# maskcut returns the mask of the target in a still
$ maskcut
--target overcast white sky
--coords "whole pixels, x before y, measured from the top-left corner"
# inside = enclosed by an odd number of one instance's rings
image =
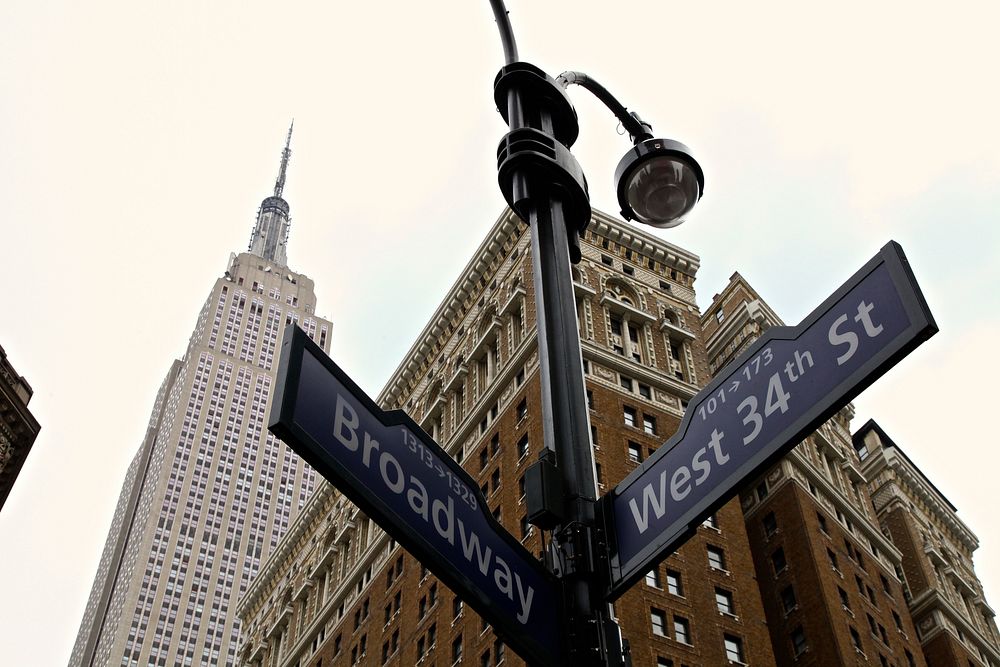
[[[158,385],[173,359],[182,354],[202,303],[232,251],[245,250],[258,204],[271,190],[288,122],[297,120],[286,196],[294,215],[289,262],[316,281],[320,313],[334,320],[333,357],[372,394],[380,389],[504,205],[495,180],[495,148],[506,128],[492,104],[492,82],[503,58],[487,0],[423,3],[179,2],[37,0],[0,3],[0,230],[4,275],[0,304],[0,343],[36,391],[31,407],[43,430],[0,516],[0,662],[12,665],[61,665],[69,656],[127,464],[140,442]],[[699,304],[704,305],[740,270],[788,323],[796,323],[891,238],[903,244],[942,331],[857,399],[857,427],[873,416],[949,498],[982,541],[976,563],[994,608],[1000,603],[1000,554],[994,388],[997,375],[1000,177],[997,14],[996,3],[831,2],[509,1],[522,58],[555,75],[568,68],[593,74],[663,135],[686,142],[706,169],[706,197],[686,226],[657,234],[700,255]],[[582,135],[574,151],[588,174],[594,206],[614,213],[613,169],[628,146],[610,115],[582,89],[573,89]]]

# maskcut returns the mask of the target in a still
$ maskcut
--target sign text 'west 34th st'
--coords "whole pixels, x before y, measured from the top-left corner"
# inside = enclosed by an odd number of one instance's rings
[[[617,598],[654,565],[679,547],[702,521],[769,464],[789,450],[919,344],[938,331],[899,245],[891,242],[797,327],[773,327],[691,401],[677,434],[601,500],[601,509],[612,544],[609,598]]]

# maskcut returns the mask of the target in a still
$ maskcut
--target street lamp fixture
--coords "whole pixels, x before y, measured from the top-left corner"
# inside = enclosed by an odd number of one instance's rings
[[[615,173],[618,200],[623,218],[633,220],[658,228],[672,228],[682,223],[686,214],[694,207],[704,191],[704,178],[702,169],[685,145],[673,140],[648,138],[640,141],[620,160]]]
[[[618,164],[615,174],[616,190],[623,218],[660,228],[674,227],[684,222],[684,217],[699,200],[704,190],[704,177],[702,169],[687,147],[679,142],[667,139],[654,138],[651,132],[652,128],[634,112],[629,112],[619,100],[591,76],[577,71],[566,71],[555,80],[563,86],[579,85],[593,94],[615,115],[635,145]]]

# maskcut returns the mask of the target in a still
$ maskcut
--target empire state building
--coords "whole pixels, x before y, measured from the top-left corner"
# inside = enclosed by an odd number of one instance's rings
[[[69,666],[234,665],[240,627],[233,608],[317,484],[316,475],[291,449],[268,433],[266,426],[284,326],[295,321],[327,352],[331,322],[317,316],[313,281],[287,267],[286,250],[289,228],[289,205],[282,197],[290,154],[290,127],[273,193],[261,203],[247,253],[234,254],[205,301],[182,359],[173,362],[156,395],[146,434],[128,469],[70,661]]]

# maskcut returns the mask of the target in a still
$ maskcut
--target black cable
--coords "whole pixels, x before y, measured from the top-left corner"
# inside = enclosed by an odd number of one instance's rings
[[[559,75],[556,80],[565,87],[573,84],[582,86],[593,94],[609,108],[620,121],[635,143],[652,137],[650,131],[652,127],[643,122],[636,113],[631,113],[603,86],[594,79],[585,73],[573,71],[568,71]]]

